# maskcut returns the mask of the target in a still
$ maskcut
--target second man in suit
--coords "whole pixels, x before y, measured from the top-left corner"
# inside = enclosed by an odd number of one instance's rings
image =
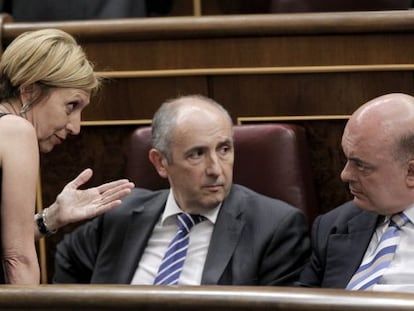
[[[414,97],[405,94],[395,93],[377,97],[358,108],[347,122],[342,139],[342,145],[347,161],[341,175],[342,181],[349,183],[349,190],[355,199],[315,219],[312,231],[312,247],[313,251],[310,262],[302,273],[300,283],[305,286],[339,288],[355,290],[403,291],[414,292],[414,253],[413,249],[414,235]],[[402,226],[401,217],[408,221]],[[396,224],[400,225],[396,231]]]
[[[204,220],[193,227],[189,234],[189,243],[185,260],[175,284],[184,285],[216,284],[223,285],[293,285],[309,256],[309,244],[304,216],[300,210],[278,200],[261,195],[246,188],[232,183],[234,154],[232,120],[226,110],[211,99],[199,96],[187,96],[165,102],[153,117],[152,132],[153,147],[148,156],[161,176],[167,178],[172,188],[155,192],[136,188],[124,201],[122,206],[82,226],[64,238],[57,248],[54,283],[102,283],[153,284],[164,256],[177,230],[177,214],[183,213],[201,215]]]

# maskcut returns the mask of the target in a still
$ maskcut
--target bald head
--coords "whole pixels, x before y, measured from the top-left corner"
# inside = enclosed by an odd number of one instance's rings
[[[196,123],[206,119],[209,119],[213,124],[215,119],[227,118],[229,123],[232,123],[231,119],[227,112],[223,107],[211,99],[206,97],[196,95],[194,96],[187,96],[179,98],[170,102],[170,109],[174,110],[176,119],[176,125],[181,124],[187,122],[192,122]]]
[[[400,152],[414,154],[414,149],[407,149],[406,140],[409,137],[414,136],[414,97],[400,93],[393,93],[374,98],[357,109],[352,115],[345,128],[344,136],[349,135],[357,136],[361,140],[368,141],[374,145],[378,145],[382,148],[389,146],[391,147],[390,151],[395,154],[398,158],[401,156]]]
[[[174,131],[178,125],[188,126],[190,128],[198,123],[207,121],[214,126],[220,119],[224,119],[230,124],[232,124],[232,119],[228,113],[220,104],[209,98],[199,95],[188,95],[169,100],[162,104],[155,114],[152,123],[152,146],[163,153],[170,162],[171,160],[170,145]]]
[[[389,126],[396,123],[406,123],[414,120],[414,97],[400,93],[392,93],[375,98],[366,103],[356,110],[349,121],[357,123],[375,122],[377,127],[379,121],[382,125]]]

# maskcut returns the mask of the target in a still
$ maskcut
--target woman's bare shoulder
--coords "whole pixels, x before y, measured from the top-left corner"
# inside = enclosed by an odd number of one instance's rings
[[[8,114],[0,117],[0,134],[3,138],[10,135],[15,136],[15,135],[19,136],[24,135],[33,135],[35,130],[33,126],[30,122],[23,118],[16,115]]]

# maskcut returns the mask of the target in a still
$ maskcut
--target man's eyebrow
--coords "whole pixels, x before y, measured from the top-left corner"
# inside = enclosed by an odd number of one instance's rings
[[[349,160],[348,161],[356,162],[364,165],[371,166],[372,166],[372,164],[357,157],[351,157],[347,159]]]
[[[218,145],[231,144],[233,143],[233,140],[229,138],[225,138],[227,139],[224,139],[218,143]]]
[[[207,147],[203,145],[196,145],[192,146],[186,150],[185,149],[185,153],[192,152],[196,150],[205,150]]]
[[[347,157],[348,160],[352,161],[365,162],[363,160],[357,157]]]

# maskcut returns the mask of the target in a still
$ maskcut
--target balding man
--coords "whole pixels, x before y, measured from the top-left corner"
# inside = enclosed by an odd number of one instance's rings
[[[312,253],[311,260],[301,275],[301,286],[343,288],[354,290],[414,291],[414,130],[414,98],[407,94],[386,94],[368,102],[355,111],[347,123],[342,138],[342,146],[347,162],[341,174],[342,180],[349,184],[349,189],[354,199],[321,216],[315,220],[312,232]]]
[[[153,117],[152,130],[153,146],[148,156],[161,177],[168,178],[170,190],[152,191],[137,189],[124,199],[120,207],[85,225],[65,237],[64,241],[57,246],[55,277],[55,283],[113,283],[169,285],[291,285],[297,280],[309,255],[309,244],[304,216],[301,211],[281,201],[266,197],[244,187],[232,184],[234,152],[232,120],[226,110],[211,99],[200,96],[188,96],[166,101]]]

